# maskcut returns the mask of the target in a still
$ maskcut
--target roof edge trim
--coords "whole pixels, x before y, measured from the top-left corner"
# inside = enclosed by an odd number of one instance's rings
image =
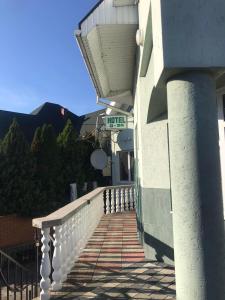
[[[84,21],[93,13],[96,8],[98,8],[98,5],[99,7],[101,3],[105,1],[103,0],[99,0],[97,3],[85,16],[78,24],[79,29],[81,29],[81,26]]]

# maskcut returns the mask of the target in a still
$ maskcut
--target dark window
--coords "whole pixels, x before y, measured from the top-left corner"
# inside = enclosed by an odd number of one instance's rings
[[[128,152],[121,152],[119,153],[120,167],[120,180],[123,181],[128,181],[129,179],[128,161]]]
[[[223,95],[223,118],[225,121],[225,95]]]
[[[134,152],[132,152],[134,151],[130,152],[130,177],[131,181],[134,181]]]
[[[120,174],[120,181],[134,181],[134,152],[132,151],[123,151],[119,152],[119,156]]]

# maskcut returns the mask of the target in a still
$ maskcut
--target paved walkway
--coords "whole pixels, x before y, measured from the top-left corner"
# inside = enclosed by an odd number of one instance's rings
[[[89,241],[84,251],[68,277],[68,281],[64,285],[62,291],[55,293],[52,299],[78,299],[82,300],[89,299],[137,299],[175,299],[174,270],[172,267],[162,264],[145,260],[143,250],[137,239],[137,232],[135,214],[134,212],[127,212],[108,215],[103,217],[93,236]]]

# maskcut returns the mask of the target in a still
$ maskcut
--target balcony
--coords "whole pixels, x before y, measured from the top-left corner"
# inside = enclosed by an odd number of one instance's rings
[[[139,244],[136,223],[134,186],[117,186],[99,188],[73,202],[46,217],[33,220],[33,226],[41,229],[42,237],[42,258],[40,270],[41,278],[40,286],[41,290],[40,300],[55,299],[175,299],[174,268],[159,262],[147,261],[144,256],[143,247]]]

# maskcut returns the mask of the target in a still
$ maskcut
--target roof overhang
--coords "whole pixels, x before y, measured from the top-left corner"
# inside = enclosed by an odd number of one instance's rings
[[[133,84],[135,67],[136,45],[135,37],[138,26],[138,10],[135,0],[122,1],[114,0],[105,0],[99,2],[95,7],[80,23],[80,29],[75,32],[79,45],[99,98],[104,98],[116,102],[131,104],[133,103]]]

